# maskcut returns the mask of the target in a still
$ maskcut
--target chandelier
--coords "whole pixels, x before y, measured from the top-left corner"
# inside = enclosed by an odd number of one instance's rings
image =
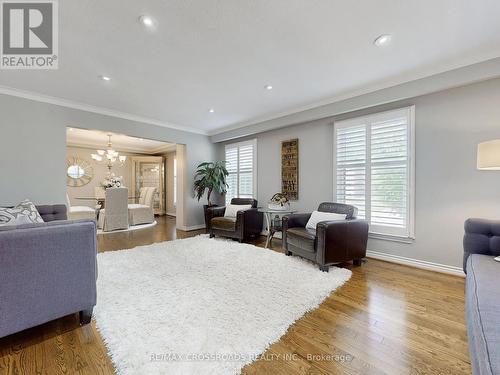
[[[106,163],[108,168],[109,172],[111,172],[112,167],[116,164],[123,166],[126,160],[126,155],[121,155],[116,151],[112,149],[111,134],[108,134],[108,141],[106,150],[96,150],[97,154],[91,154],[91,158],[96,161]]]

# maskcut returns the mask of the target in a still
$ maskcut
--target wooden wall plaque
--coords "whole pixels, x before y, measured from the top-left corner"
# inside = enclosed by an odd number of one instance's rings
[[[299,149],[298,147],[299,139],[291,139],[293,140],[282,141],[281,154],[282,164],[282,168],[281,172],[282,176],[282,193],[286,195],[288,199],[293,201],[299,199]]]

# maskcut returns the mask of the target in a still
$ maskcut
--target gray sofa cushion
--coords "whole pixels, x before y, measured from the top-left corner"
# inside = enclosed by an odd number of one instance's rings
[[[487,375],[500,374],[500,289],[497,282],[500,276],[500,263],[493,260],[491,256],[474,254],[469,256],[467,263],[466,296],[467,325],[473,372],[476,375]]]
[[[466,268],[467,260],[470,254],[479,254],[495,256],[500,255],[500,221],[496,220],[478,219],[471,218],[471,219],[466,220],[464,227],[465,233],[463,241],[464,251],[464,258],[463,262],[464,272],[468,272]]]
[[[62,204],[57,204],[55,205],[37,205],[36,207],[42,218],[44,222],[48,222],[58,220],[67,220],[67,209],[66,205]]]

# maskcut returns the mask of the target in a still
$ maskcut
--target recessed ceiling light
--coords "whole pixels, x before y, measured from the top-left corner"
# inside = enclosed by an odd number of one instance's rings
[[[145,26],[149,28],[154,27],[155,25],[155,21],[152,17],[145,15],[141,15],[139,18],[139,22]]]
[[[212,107],[210,110],[209,108],[209,113],[214,113],[215,111]]]
[[[270,90],[274,89],[273,88],[273,86],[271,85],[265,85],[264,88],[269,91]]]
[[[381,35],[374,40],[374,44],[377,46],[384,46],[389,44],[392,38],[393,37],[389,34],[385,34]]]
[[[108,76],[102,75],[98,77],[100,78],[100,79],[104,81],[109,81],[112,79]]]

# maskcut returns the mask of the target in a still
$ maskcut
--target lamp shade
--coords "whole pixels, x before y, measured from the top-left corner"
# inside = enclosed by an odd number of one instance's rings
[[[477,153],[477,169],[484,170],[500,170],[500,139],[483,142],[478,144]]]

